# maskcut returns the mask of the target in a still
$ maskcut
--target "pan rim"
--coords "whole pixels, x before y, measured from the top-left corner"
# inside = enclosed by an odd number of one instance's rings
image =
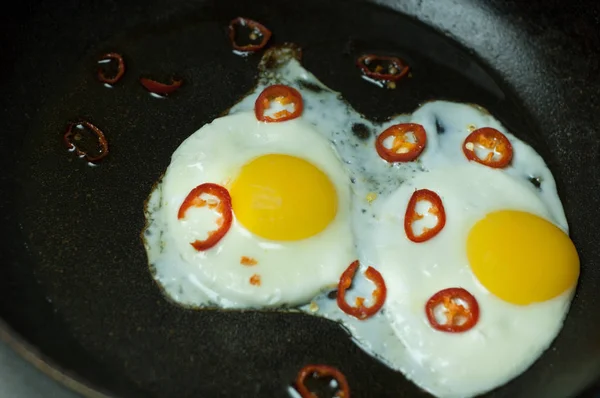
[[[4,343],[21,358],[30,364],[44,375],[55,381],[60,385],[86,398],[117,398],[113,395],[108,395],[100,391],[100,389],[85,379],[71,374],[41,352],[32,344],[27,341],[24,337],[6,323],[4,319],[0,317],[0,341]]]

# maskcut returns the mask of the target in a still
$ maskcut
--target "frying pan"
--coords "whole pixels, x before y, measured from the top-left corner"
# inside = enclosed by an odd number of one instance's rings
[[[259,55],[243,58],[232,54],[225,30],[230,20],[241,15],[264,22],[274,33],[272,43],[295,42],[304,48],[303,64],[328,86],[340,92],[360,112],[375,120],[411,110],[430,98],[479,103],[499,118],[508,128],[542,154],[555,175],[582,264],[580,283],[564,328],[550,349],[524,374],[486,395],[492,397],[567,397],[579,395],[600,376],[600,252],[596,225],[600,215],[600,148],[599,9],[594,1],[560,1],[382,0],[372,1],[312,0],[280,1],[138,0],[48,1],[22,0],[0,16],[2,107],[0,195],[2,233],[0,271],[0,336],[42,370],[87,397],[284,397],[299,368],[309,363],[328,363],[345,372],[355,397],[429,396],[404,378],[361,351],[338,324],[304,314],[263,311],[190,311],[166,302],[151,278],[139,234],[144,226],[143,204],[153,185],[168,165],[171,153],[188,135],[226,110],[253,87]],[[395,90],[383,90],[360,80],[353,62],[358,54],[377,51],[395,53],[412,65],[414,77]],[[61,141],[68,121],[86,119],[104,129],[111,153],[95,168],[66,151]],[[124,55],[128,70],[121,82],[109,90],[96,80],[97,57],[111,50]],[[148,95],[137,82],[142,74],[165,78],[175,75],[184,79],[182,89],[163,101]]]

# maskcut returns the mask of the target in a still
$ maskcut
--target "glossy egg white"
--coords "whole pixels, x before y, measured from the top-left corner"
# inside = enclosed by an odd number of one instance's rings
[[[331,145],[308,124],[299,119],[281,123],[265,123],[257,121],[253,112],[241,112],[217,119],[202,128],[185,140],[174,153],[168,169],[148,205],[148,218],[152,221],[146,233],[146,244],[155,277],[170,298],[185,305],[202,306],[209,301],[221,306],[238,308],[295,305],[306,302],[323,290],[336,284],[340,274],[355,256],[350,224],[350,197],[349,178]],[[204,239],[208,231],[215,229],[216,215],[206,208],[188,210],[189,215],[182,221],[176,216],[185,198],[193,188],[203,183],[210,182],[227,187],[236,177],[243,165],[260,156],[273,153],[295,156],[308,161],[325,173],[334,185],[338,198],[338,211],[332,222],[316,236],[297,241],[271,241],[252,234],[234,219],[231,228],[215,247],[205,251],[197,251],[189,244],[197,239]],[[252,266],[242,265],[240,261],[242,256],[256,260],[257,264]],[[249,283],[256,274],[260,279],[260,284]]]

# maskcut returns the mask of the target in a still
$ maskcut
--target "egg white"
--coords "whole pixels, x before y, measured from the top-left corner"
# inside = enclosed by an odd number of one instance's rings
[[[560,226],[530,185],[513,178],[509,174],[474,163],[437,169],[408,180],[378,208],[378,225],[373,235],[373,257],[389,288],[384,311],[396,335],[406,348],[406,353],[396,364],[405,374],[423,388],[440,397],[466,397],[482,393],[504,383],[528,368],[549,345],[560,330],[573,293],[572,289],[549,301],[523,306],[511,304],[492,295],[477,280],[470,268],[466,252],[467,235],[474,224],[490,212],[507,209],[525,211],[542,217]],[[426,301],[438,291],[458,286],[469,291],[478,300],[480,311],[479,322],[470,330],[463,333],[448,333],[437,331],[430,326],[424,310]],[[425,188],[436,192],[442,200],[446,214],[446,225],[438,235],[428,241],[416,244],[407,238],[404,228],[404,213],[411,195],[415,190]]]
[[[208,299],[221,306],[238,308],[295,305],[308,301],[322,290],[336,284],[340,274],[355,257],[354,246],[350,225],[350,199],[349,178],[330,144],[307,123],[299,119],[278,123],[263,123],[257,121],[253,112],[242,112],[216,119],[187,138],[174,153],[170,165],[154,195],[148,207],[148,218],[152,220],[146,234],[146,244],[154,270],[154,276],[171,299],[184,304],[202,307]],[[207,216],[208,210],[190,209],[184,220],[179,220],[176,215],[184,199],[193,188],[205,182],[210,182],[226,186],[234,180],[242,166],[256,157],[271,153],[291,155],[307,160],[325,173],[334,185],[338,198],[338,211],[332,222],[317,235],[297,241],[273,241],[253,235],[234,219],[231,228],[215,247],[205,251],[197,251],[189,244],[197,239],[204,239],[208,230],[213,230],[216,216]],[[252,266],[240,265],[242,255],[255,259],[258,263]],[[260,276],[260,285],[250,284],[250,278],[254,275]]]
[[[536,190],[536,194],[550,211],[554,219],[563,229],[567,229],[567,223],[562,205],[558,195],[554,178],[551,172],[540,155],[530,146],[510,133],[505,127],[488,112],[479,106],[445,101],[433,101],[425,104],[414,112],[409,119],[413,123],[420,123],[429,133],[429,150],[420,157],[420,162],[427,171],[461,164],[472,163],[463,155],[462,146],[465,139],[474,129],[485,127],[492,127],[503,133],[511,143],[513,150],[513,157],[511,163],[501,170],[521,181],[527,181],[533,178],[538,179],[540,186]]]

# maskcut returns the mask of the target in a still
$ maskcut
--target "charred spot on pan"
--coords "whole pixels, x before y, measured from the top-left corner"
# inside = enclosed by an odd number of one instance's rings
[[[543,181],[543,179],[539,176],[528,176],[528,181],[537,189],[541,190],[541,185]]]
[[[298,80],[296,83],[302,88],[311,91],[315,93],[319,93],[323,91],[321,87],[316,84],[302,80]]]
[[[445,133],[445,127],[441,124],[440,120],[436,117],[435,121],[435,125],[436,131],[438,135],[441,135]]]
[[[352,126],[352,131],[355,136],[359,139],[361,140],[365,140],[369,138],[371,134],[369,127],[362,123],[354,123]]]

